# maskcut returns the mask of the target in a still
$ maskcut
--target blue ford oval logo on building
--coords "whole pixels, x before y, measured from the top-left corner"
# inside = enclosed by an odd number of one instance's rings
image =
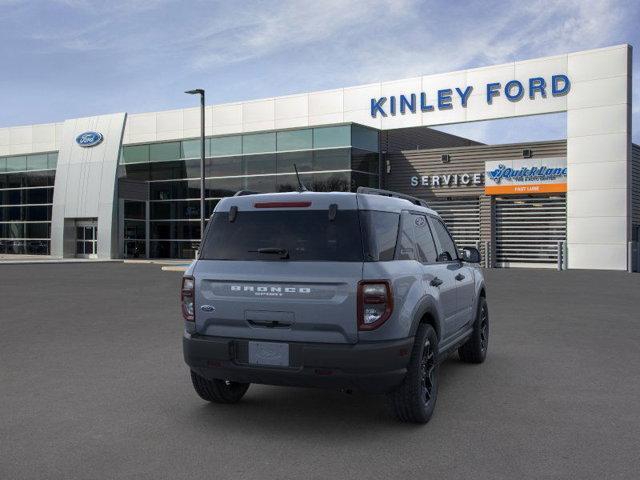
[[[92,147],[101,143],[103,139],[103,135],[101,133],[90,131],[79,134],[76,138],[76,142],[79,146],[84,147]]]

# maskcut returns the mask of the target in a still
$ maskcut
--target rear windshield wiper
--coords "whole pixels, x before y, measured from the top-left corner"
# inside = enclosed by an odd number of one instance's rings
[[[249,252],[254,253],[269,254],[280,255],[280,259],[289,259],[290,257],[287,249],[282,248],[270,247],[265,248],[260,248],[256,250],[249,250]]]

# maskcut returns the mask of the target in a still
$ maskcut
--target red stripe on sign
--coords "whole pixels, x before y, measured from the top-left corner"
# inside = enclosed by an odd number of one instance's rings
[[[261,202],[259,203],[255,203],[254,206],[256,208],[303,208],[311,206],[311,202]]]

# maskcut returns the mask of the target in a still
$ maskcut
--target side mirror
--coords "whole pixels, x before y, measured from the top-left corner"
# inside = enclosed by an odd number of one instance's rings
[[[471,247],[466,248],[462,249],[462,257],[463,261],[470,263],[481,263],[481,255],[477,248]]]

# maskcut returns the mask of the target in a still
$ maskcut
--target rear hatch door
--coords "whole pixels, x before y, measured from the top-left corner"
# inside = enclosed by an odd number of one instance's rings
[[[200,334],[258,340],[333,343],[357,343],[357,286],[362,277],[363,257],[361,236],[355,199],[353,195],[340,196],[306,193],[277,196],[278,202],[273,202],[273,195],[265,197],[271,201],[261,201],[263,196],[236,197],[224,200],[214,214],[204,242],[202,254],[195,267],[196,291],[196,328]]]

